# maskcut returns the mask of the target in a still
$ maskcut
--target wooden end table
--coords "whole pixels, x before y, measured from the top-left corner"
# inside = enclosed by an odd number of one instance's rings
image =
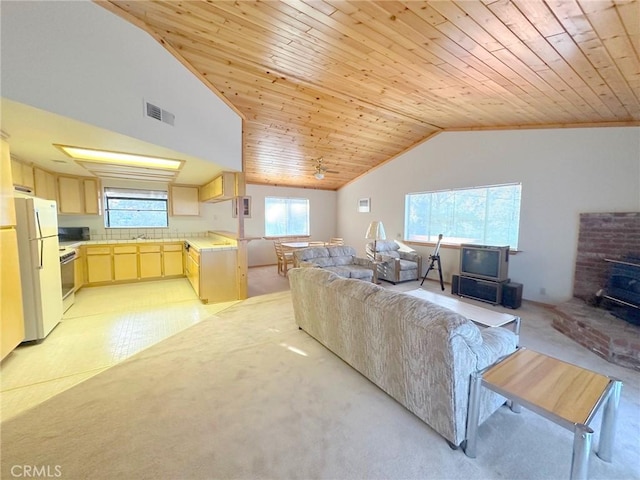
[[[622,385],[620,381],[525,348],[520,348],[482,371],[472,374],[467,424],[466,455],[472,458],[476,456],[480,390],[483,386],[511,400],[511,409],[518,414],[520,405],[574,432],[570,479],[588,479],[588,462],[593,431],[589,425],[599,409],[603,409],[599,446],[597,454],[604,461],[611,462],[618,407]]]

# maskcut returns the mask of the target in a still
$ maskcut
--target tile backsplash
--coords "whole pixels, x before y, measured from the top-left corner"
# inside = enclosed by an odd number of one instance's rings
[[[103,240],[107,241],[114,240],[128,240],[141,238],[150,239],[164,239],[171,238],[171,239],[208,237],[208,231],[187,232],[176,229],[156,229],[152,228],[148,229],[144,228],[120,229],[115,229],[97,230],[91,229],[90,235],[90,239],[96,241]]]

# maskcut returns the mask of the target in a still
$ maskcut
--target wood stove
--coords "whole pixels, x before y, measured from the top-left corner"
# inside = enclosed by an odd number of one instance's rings
[[[613,315],[635,325],[640,325],[640,256],[628,255],[619,260],[609,259],[605,259],[605,261],[611,263],[611,270],[607,284],[606,292],[604,295],[605,302],[603,306],[610,310]]]

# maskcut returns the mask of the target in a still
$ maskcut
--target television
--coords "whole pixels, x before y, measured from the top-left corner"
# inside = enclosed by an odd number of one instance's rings
[[[460,252],[460,275],[470,277],[492,281],[501,282],[508,280],[508,272],[509,246],[494,246],[467,244],[462,244]]]

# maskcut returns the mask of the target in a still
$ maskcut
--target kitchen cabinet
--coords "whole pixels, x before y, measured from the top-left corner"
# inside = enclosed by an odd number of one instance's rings
[[[138,260],[137,247],[134,245],[127,245],[123,246],[113,246],[113,280],[118,281],[133,280],[138,279]]]
[[[34,188],[34,174],[33,167],[17,160],[11,157],[11,170],[13,182],[13,185],[22,187],[27,189],[32,192]]]
[[[99,214],[99,184],[97,179],[92,178],[65,176],[58,176],[58,195],[59,199],[58,203],[59,213],[64,214],[91,214],[95,215]]]
[[[100,213],[100,201],[99,184],[97,179],[87,178],[82,180],[82,184],[84,197],[84,214],[99,215]]]
[[[82,252],[82,249],[77,249],[77,256],[74,262],[74,292],[77,291],[84,286],[85,282],[86,282],[85,277],[86,272],[85,261],[84,262],[85,257]]]
[[[85,250],[87,271],[87,283],[92,284],[98,283],[111,282],[113,278],[112,260],[111,247],[107,246],[87,246]]]
[[[171,212],[171,216],[199,216],[199,191],[197,187],[187,186],[180,186],[172,185],[170,188]]]
[[[180,276],[184,274],[183,261],[183,243],[177,243],[175,244],[163,244],[163,274],[165,277],[172,276]]]
[[[162,276],[162,260],[161,245],[139,245],[139,254],[140,276],[141,279],[154,278],[158,278]]]
[[[3,139],[1,140],[0,157],[0,287],[0,360],[4,358],[18,345],[25,339],[21,281],[18,254],[17,234],[15,229],[16,221],[15,207],[13,197],[13,189],[12,169],[9,144]]]
[[[57,200],[56,189],[56,179],[54,174],[38,167],[34,167],[34,186],[35,196],[51,200]]]
[[[14,191],[12,177],[12,161],[10,158],[10,149],[9,145],[5,140],[1,140],[0,179],[0,227],[6,228],[8,227],[13,228],[16,224],[16,217],[14,199]]]
[[[238,294],[236,280],[236,250],[209,250],[197,252],[191,248],[187,257],[187,276],[197,295],[205,303],[213,303],[237,300]]]
[[[84,254],[87,262],[79,262],[86,266],[85,283],[89,284],[111,282],[127,282],[171,276],[183,276],[185,272],[183,265],[183,241],[173,243],[139,243],[115,244],[95,246],[89,245],[84,248]]]
[[[200,192],[200,201],[205,202],[213,202],[231,199],[237,196],[245,196],[245,190],[244,177],[242,173],[224,172],[222,174],[215,178],[210,182],[201,187]]]
[[[81,192],[81,179],[74,177],[58,176],[58,183],[59,199],[58,208],[60,213],[71,214],[79,214],[83,213],[82,197]]]
[[[187,257],[186,272],[187,277],[193,288],[197,296],[200,298],[200,255],[195,249],[191,248],[188,253]]]
[[[25,339],[21,281],[20,280],[20,269],[18,257],[18,248],[16,231],[12,229],[0,229],[0,252],[1,256],[0,281],[2,286],[0,296],[1,300],[0,311],[1,318],[0,327],[0,360],[6,356]]]

